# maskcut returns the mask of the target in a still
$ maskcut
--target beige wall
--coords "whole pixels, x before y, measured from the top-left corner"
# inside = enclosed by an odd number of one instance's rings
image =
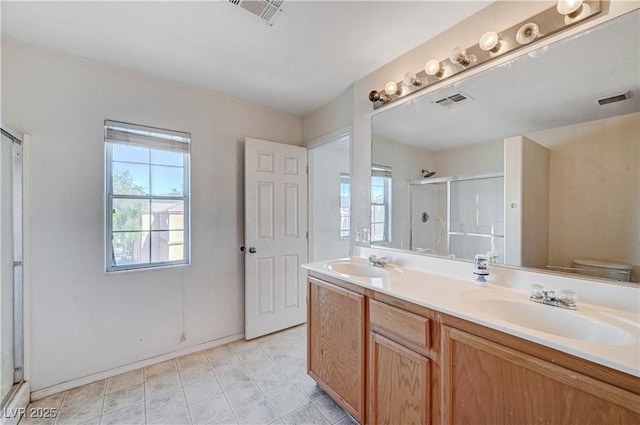
[[[505,263],[510,265],[532,267],[545,269],[548,265],[549,203],[549,170],[550,154],[548,150],[534,141],[524,136],[515,136],[504,139],[505,160]]]
[[[554,213],[549,209],[550,198],[549,194],[552,187],[550,172],[550,151],[529,138],[524,138],[523,150],[522,207],[523,212],[522,221],[522,266],[545,269],[549,263],[549,222]]]
[[[434,152],[435,171],[439,177],[448,176],[453,176],[470,175],[492,173],[499,173],[504,171],[504,144],[502,140],[487,142],[464,147]]]
[[[530,135],[535,141],[550,148],[550,183],[549,264],[570,267],[575,258],[586,258],[628,264],[634,266],[633,281],[640,282],[640,113],[548,130]]]
[[[332,101],[313,112],[303,117],[303,145],[310,147],[318,139],[331,133],[351,126],[353,119],[353,86],[350,86]]]
[[[30,232],[26,241],[30,311],[31,387],[36,390],[244,332],[244,260],[238,248],[244,239],[243,210],[243,139],[249,136],[298,145],[302,139],[302,118],[225,96],[104,65],[65,54],[2,39],[2,118],[30,135],[28,181],[30,213],[27,219]],[[103,126],[105,118],[190,132],[192,137],[191,185],[192,265],[183,267],[105,274],[104,244],[104,153]]]

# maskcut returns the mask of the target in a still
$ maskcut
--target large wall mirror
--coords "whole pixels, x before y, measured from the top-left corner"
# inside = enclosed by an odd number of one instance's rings
[[[375,114],[372,119],[371,244],[460,259],[472,259],[476,253],[487,254],[494,263],[565,273],[577,273],[619,281],[640,282],[640,11],[636,10],[590,29],[404,103]]]

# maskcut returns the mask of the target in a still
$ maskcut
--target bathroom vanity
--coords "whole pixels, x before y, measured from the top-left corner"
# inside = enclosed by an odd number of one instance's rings
[[[529,302],[527,292],[493,285],[487,288],[476,288],[472,282],[410,268],[390,265],[384,268],[369,266],[366,259],[354,258],[303,266],[308,270],[308,373],[338,403],[361,423],[488,424],[578,423],[583,424],[640,424],[640,385],[639,326],[636,313],[606,308],[600,309],[584,304],[571,311]]]
[[[368,165],[354,159],[353,181],[358,193],[351,205],[352,254],[362,257],[303,265],[308,270],[308,372],[330,396],[362,424],[640,424],[640,301],[638,283],[638,169],[638,99],[626,96],[630,86],[637,94],[638,57],[637,40],[627,36],[639,27],[640,14],[636,4],[617,17],[508,57],[496,58],[496,65],[444,83],[446,65],[461,72],[458,47],[445,61],[431,60],[440,69],[422,70],[400,83],[390,79],[382,93],[377,86],[368,94],[375,107],[368,130],[364,117],[354,120],[354,153],[372,155]],[[471,260],[484,253],[493,264],[488,287],[475,287]],[[383,68],[366,81],[398,78],[389,68]],[[364,259],[375,252],[396,257],[389,263]],[[599,108],[616,92],[620,101],[608,109]],[[608,2],[602,14],[608,14],[627,2]],[[513,28],[527,29],[540,19],[533,17]],[[608,283],[567,272],[611,278]],[[530,295],[531,284],[541,284],[545,287]],[[397,63],[413,63],[413,53]],[[440,40],[433,40],[433,51],[441,50]]]

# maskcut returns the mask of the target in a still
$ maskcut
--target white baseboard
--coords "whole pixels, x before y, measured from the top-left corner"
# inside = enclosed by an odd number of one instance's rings
[[[161,362],[222,345],[245,338],[244,333],[240,333],[183,349],[119,367],[68,381],[31,392],[31,401],[39,400],[48,396],[87,384],[105,379],[124,373]]]
[[[11,400],[6,407],[2,409],[2,414],[0,418],[0,425],[16,425],[21,418],[20,412],[25,412],[30,400],[30,387],[29,382],[22,382]]]

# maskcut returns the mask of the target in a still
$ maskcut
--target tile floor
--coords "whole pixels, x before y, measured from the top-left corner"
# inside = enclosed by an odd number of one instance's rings
[[[19,425],[58,425],[85,424],[89,425],[194,424],[335,424],[344,425],[358,423],[324,393],[306,373],[306,324],[252,341],[239,341],[150,366],[50,396],[32,403],[29,408],[57,408],[57,419],[22,418]]]

